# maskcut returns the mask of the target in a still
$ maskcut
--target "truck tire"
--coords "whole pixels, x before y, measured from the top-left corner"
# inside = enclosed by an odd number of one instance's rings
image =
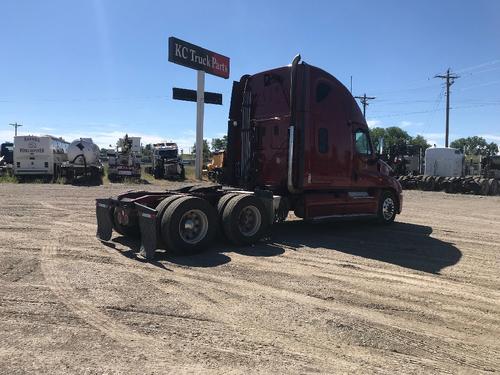
[[[157,222],[157,233],[161,233],[161,224],[163,216],[168,206],[173,202],[178,199],[183,197],[183,195],[175,194],[176,195],[172,195],[165,198],[159,203],[155,209],[157,210],[157,216],[159,219]]]
[[[492,178],[488,180],[489,186],[489,188],[488,195],[493,196],[498,194],[499,184],[498,186],[498,181]]]
[[[377,218],[378,222],[385,224],[389,224],[393,222],[395,218],[397,211],[396,206],[397,204],[396,199],[393,193],[389,191],[383,191],[380,198],[379,202],[379,206],[377,214]]]
[[[222,220],[224,232],[227,238],[233,243],[237,245],[245,245],[255,243],[266,233],[269,226],[269,216],[266,212],[264,205],[260,199],[250,194],[241,194],[230,199],[223,211]]]
[[[239,195],[241,195],[237,193],[227,193],[221,197],[217,203],[217,209],[219,224],[217,233],[217,237],[222,238],[224,238],[223,219],[223,213],[225,208],[230,200],[235,197]]]
[[[120,215],[120,207],[115,207],[113,211],[113,227],[115,231],[124,236],[136,237],[140,237],[140,231],[138,219],[137,215],[137,211],[131,211],[131,215],[128,216],[128,224],[126,225],[120,223],[119,215]]]
[[[488,195],[488,194],[490,187],[490,186],[487,179],[482,178],[479,180],[480,190],[480,195]]]
[[[237,193],[227,193],[220,198],[217,204],[217,210],[220,218],[222,221],[222,216],[225,208],[230,199],[239,195],[241,195]]]
[[[218,221],[215,208],[209,204],[207,200],[192,196],[186,196],[175,200],[167,207],[161,221],[161,233],[167,247],[167,251],[179,255],[188,255],[196,253],[206,249],[213,240],[216,234]]]

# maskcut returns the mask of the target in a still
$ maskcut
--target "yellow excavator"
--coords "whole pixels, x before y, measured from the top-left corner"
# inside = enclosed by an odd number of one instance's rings
[[[207,173],[208,179],[214,182],[221,183],[223,168],[223,163],[224,159],[225,151],[215,151],[212,156],[212,160],[207,166]]]

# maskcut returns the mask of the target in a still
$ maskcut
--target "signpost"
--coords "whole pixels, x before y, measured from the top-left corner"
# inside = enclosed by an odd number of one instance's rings
[[[197,107],[196,140],[195,171],[196,178],[200,180],[202,176],[203,136],[204,102],[210,103],[204,96],[216,96],[220,95],[220,103],[218,96],[214,101],[218,104],[222,104],[222,95],[214,93],[205,93],[204,89],[205,81],[205,73],[211,74],[225,79],[229,78],[229,73],[230,61],[228,57],[216,53],[203,48],[181,40],[174,37],[169,37],[169,61],[181,65],[197,70],[197,84],[196,97]],[[193,100],[180,97],[181,96],[192,96],[192,90],[178,89],[174,88],[173,93],[174,99],[185,100]]]

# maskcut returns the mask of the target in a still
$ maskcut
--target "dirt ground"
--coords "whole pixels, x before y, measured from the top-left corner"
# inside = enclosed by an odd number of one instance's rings
[[[113,243],[107,246],[95,238],[94,198],[108,196],[138,186],[110,185],[90,188],[46,184],[0,184],[0,374],[49,373],[109,374],[218,373],[490,373],[500,369],[500,198],[411,191],[405,192],[404,212],[391,227],[382,227],[371,223],[349,222],[313,224],[295,221],[276,225],[269,240],[255,246],[239,248],[220,242],[199,256],[173,258],[161,253],[155,263],[140,262],[133,254],[138,245],[115,234]]]

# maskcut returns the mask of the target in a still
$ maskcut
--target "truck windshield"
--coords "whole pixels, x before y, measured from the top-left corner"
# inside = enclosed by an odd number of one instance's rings
[[[177,158],[178,155],[177,150],[160,150],[159,153],[160,157],[167,158]]]

